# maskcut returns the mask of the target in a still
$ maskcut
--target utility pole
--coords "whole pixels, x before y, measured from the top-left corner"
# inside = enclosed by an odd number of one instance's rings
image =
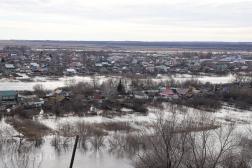
[[[76,136],[76,137],[74,146],[71,160],[70,167],[68,168],[73,168],[73,165],[75,157],[76,150],[79,138],[79,135]]]

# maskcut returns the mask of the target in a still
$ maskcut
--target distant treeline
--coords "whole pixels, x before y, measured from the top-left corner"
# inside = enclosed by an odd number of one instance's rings
[[[0,40],[0,47],[2,48],[7,45],[26,45],[31,47],[52,48],[78,48],[82,47],[113,48],[161,48],[194,49],[202,50],[204,49],[227,50],[233,50],[252,51],[252,42],[154,42],[132,41],[56,41],[44,40],[46,41],[40,40]]]

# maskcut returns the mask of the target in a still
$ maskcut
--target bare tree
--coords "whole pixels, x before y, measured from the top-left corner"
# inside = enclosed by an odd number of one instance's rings
[[[145,131],[145,142],[146,150],[139,153],[138,158],[136,162],[136,168],[215,168],[227,165],[227,160],[233,157],[237,157],[237,154],[234,155],[234,151],[236,151],[238,146],[238,142],[234,133],[234,126],[232,125],[219,128],[215,130],[205,130],[205,128],[209,128],[203,125],[204,121],[200,121],[201,125],[192,120],[188,120],[186,116],[183,120],[180,116],[179,118],[176,113],[174,113],[170,120],[164,119],[160,116],[153,126],[153,130],[147,132],[147,137]],[[241,159],[237,159],[237,162],[242,160]]]
[[[16,138],[12,138],[5,141],[4,142],[4,146],[1,151],[0,154],[0,163],[1,167],[6,168],[40,168],[43,161],[43,153],[37,153],[34,147],[34,146],[33,142],[23,141],[25,140],[19,140]]]
[[[33,88],[35,94],[39,97],[44,97],[46,95],[46,91],[43,86],[42,84],[36,84]]]
[[[179,133],[176,132],[176,129],[182,128],[182,125],[178,123],[177,119],[175,115],[173,115],[172,121],[164,120],[160,117],[154,124],[153,128],[154,133],[150,132],[148,133],[149,135],[145,142],[147,149],[143,154],[139,154],[138,157],[139,159],[135,166],[138,168],[146,168],[150,167],[155,168],[179,168],[181,165],[185,155],[188,147],[186,142],[188,138],[188,134],[187,132]]]
[[[93,151],[95,151],[95,152],[100,150],[102,146],[103,148],[104,144],[104,135],[102,134],[98,134],[94,135],[91,139],[90,137],[90,142],[92,146]]]
[[[222,127],[216,130],[209,130],[198,132],[191,132],[189,135],[189,140],[188,138],[189,146],[189,150],[188,155],[186,159],[186,164],[188,168],[215,168],[223,164],[227,158],[230,158],[232,153],[238,145],[238,141],[236,140],[236,136],[233,134],[234,130],[234,126],[232,125],[225,128]]]
[[[101,86],[102,91],[105,95],[109,97],[110,96],[112,96],[116,94],[116,88],[117,84],[113,79],[109,79],[109,80],[103,82]]]

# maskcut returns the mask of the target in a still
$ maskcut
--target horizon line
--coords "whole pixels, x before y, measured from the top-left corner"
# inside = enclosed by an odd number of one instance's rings
[[[166,41],[162,40],[149,40],[151,41],[145,40],[67,40],[51,39],[45,40],[47,39],[0,39],[0,41],[44,41],[65,42],[135,42],[152,43],[150,42],[157,43],[173,42],[177,42],[194,43],[252,43],[252,41],[228,41],[222,40],[224,41],[204,40],[169,40]]]

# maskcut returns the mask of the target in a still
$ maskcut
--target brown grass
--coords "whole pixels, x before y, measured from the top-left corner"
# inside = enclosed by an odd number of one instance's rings
[[[136,129],[132,128],[128,122],[107,122],[109,123],[105,123],[95,124],[95,126],[104,130],[109,131],[116,131],[114,132],[121,131],[130,132],[135,130]]]
[[[6,119],[6,122],[13,126],[19,133],[23,134],[25,138],[32,139],[38,139],[43,137],[44,136],[50,134],[48,133],[52,133],[52,130],[43,124],[37,121],[32,120],[28,119],[13,118],[10,118]]]
[[[59,125],[57,130],[61,136],[69,137],[77,135],[77,134],[81,136],[82,137],[90,137],[94,136],[99,135],[105,136],[108,135],[108,131],[115,131],[113,132],[122,131],[129,132],[136,131],[136,129],[131,127],[129,123],[127,122],[117,122],[99,123],[92,123],[78,122],[80,123],[71,124],[67,123]]]

